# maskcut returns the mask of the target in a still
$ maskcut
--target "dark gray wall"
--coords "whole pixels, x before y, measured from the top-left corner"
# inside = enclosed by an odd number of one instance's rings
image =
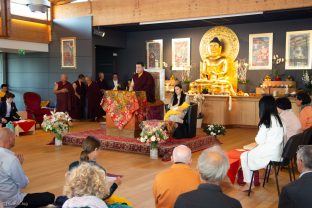
[[[191,63],[192,67],[191,78],[192,81],[199,78],[199,64],[201,60],[199,52],[199,44],[202,37],[207,30],[212,27],[201,27],[199,28],[186,28],[182,29],[160,30],[137,32],[131,32],[127,33],[127,48],[119,50],[118,59],[119,73],[123,79],[128,79],[135,70],[135,63],[138,61],[142,61],[146,62],[146,54],[145,43],[147,40],[158,39],[163,39],[163,47],[164,61],[171,65],[171,38],[180,38],[191,37]],[[256,23],[230,25],[227,26],[235,31],[240,41],[240,50],[238,58],[245,58],[248,62],[248,50],[249,34],[273,32],[273,54],[279,54],[280,57],[285,57],[285,49],[286,31],[307,30],[312,29],[312,18],[307,19],[303,19],[283,21]],[[266,74],[271,74],[273,70],[249,70],[246,77],[250,80],[251,90],[258,86]],[[293,76],[300,88],[302,86],[301,78],[302,70],[284,70],[285,66],[282,64],[278,66],[281,73],[282,74],[286,73]],[[171,70],[166,70],[166,78],[169,78],[171,74]],[[174,72],[175,76],[180,77],[180,72]]]
[[[49,53],[27,53],[24,57],[17,54],[8,54],[8,82],[10,90],[16,95],[15,101],[19,110],[24,110],[23,96],[24,92],[31,91],[39,93],[44,100],[50,100],[54,106],[55,104],[55,96],[53,93],[54,82],[59,80],[60,73],[67,73],[69,77],[69,81],[73,81],[77,79],[77,76],[81,73],[88,75],[93,75],[93,57],[92,30],[92,17],[82,17],[70,19],[54,20],[52,30],[53,32],[52,37],[52,41],[49,46]],[[76,37],[77,55],[77,69],[61,69],[61,58],[60,39],[63,37]]]

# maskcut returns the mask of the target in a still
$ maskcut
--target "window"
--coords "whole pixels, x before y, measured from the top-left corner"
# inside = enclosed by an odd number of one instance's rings
[[[17,3],[11,2],[10,7],[11,13],[12,15],[16,15],[25,17],[37,19],[44,20],[50,20],[50,8],[48,8],[47,12],[43,13],[38,11],[34,12],[32,12],[28,6],[23,4],[19,4]]]

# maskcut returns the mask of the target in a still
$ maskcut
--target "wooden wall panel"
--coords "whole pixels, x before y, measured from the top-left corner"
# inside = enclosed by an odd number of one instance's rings
[[[221,0],[165,0],[161,0],[157,1],[153,0],[93,0],[92,3],[87,2],[83,3],[60,5],[54,7],[54,18],[67,18],[91,15],[93,16],[93,26],[104,25],[108,25],[132,23],[151,21],[203,17],[221,15],[266,11],[307,7],[312,6],[312,0]]]
[[[50,26],[45,24],[38,23],[34,23],[20,20],[12,19],[11,22],[10,28],[9,35],[8,39],[23,41],[35,42],[42,43],[49,43],[50,41]]]

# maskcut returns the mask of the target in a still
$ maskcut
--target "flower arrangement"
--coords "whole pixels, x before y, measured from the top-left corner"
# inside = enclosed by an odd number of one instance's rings
[[[68,113],[61,112],[57,112],[53,111],[52,113],[51,111],[51,115],[44,115],[44,119],[42,124],[41,125],[43,129],[47,132],[49,131],[50,132],[54,133],[56,137],[56,139],[61,140],[62,140],[62,135],[68,132],[72,124],[72,120]]]
[[[225,135],[226,131],[225,127],[222,125],[216,124],[212,124],[210,125],[206,125],[208,126],[204,127],[203,131],[208,135],[214,136],[221,135]]]
[[[249,80],[247,80],[247,76],[248,66],[249,66],[245,59],[239,59],[237,62],[237,66],[238,82],[240,84],[245,84],[249,82]]]
[[[307,70],[306,69],[303,73],[302,80],[303,81],[305,86],[308,90],[310,93],[312,90],[312,76],[310,75],[309,74]]]
[[[182,82],[187,83],[191,82],[190,81],[190,76],[191,66],[185,66],[183,72],[182,70],[181,76]]]
[[[196,94],[195,94],[193,98],[193,102],[198,104],[198,108],[197,117],[198,119],[202,119],[203,118],[202,109],[202,104],[205,99],[206,98],[202,95],[204,94],[198,93]]]
[[[273,70],[273,68],[277,68],[278,66],[279,65],[285,61],[286,60],[282,57],[278,57],[280,56],[278,54],[274,54],[276,55],[273,55],[273,65],[276,66],[272,68],[274,76],[275,76],[275,79],[273,80],[277,81],[281,81],[280,73],[278,69]]]
[[[163,142],[169,138],[166,129],[165,131],[163,125],[159,125],[157,126],[146,126],[142,128],[142,131],[140,135],[140,138],[138,138],[139,141],[143,143],[149,144],[151,145],[151,149],[157,148],[157,144]]]

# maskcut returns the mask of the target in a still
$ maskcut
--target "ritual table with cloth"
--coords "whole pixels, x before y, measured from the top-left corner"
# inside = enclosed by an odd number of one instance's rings
[[[120,136],[134,138],[138,137],[140,132],[139,124],[146,118],[146,113],[147,101],[145,92],[141,91],[106,91],[101,103],[102,107],[106,112],[106,134],[112,136]]]
[[[31,132],[33,134],[35,133],[36,121],[28,119],[28,120],[13,121],[12,124],[14,125],[15,135],[18,136],[19,136],[20,133],[24,133]]]

